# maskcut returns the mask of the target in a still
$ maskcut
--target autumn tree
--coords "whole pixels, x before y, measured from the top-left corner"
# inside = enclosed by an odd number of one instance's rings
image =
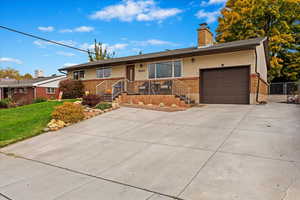
[[[269,42],[270,60],[271,68],[268,73],[268,78],[270,82],[275,78],[280,78],[284,80],[299,80],[300,76],[300,62],[299,58],[300,40],[300,0],[228,0],[225,8],[221,11],[221,15],[219,18],[219,24],[217,30],[217,41],[221,43],[258,37],[267,37]]]
[[[28,79],[32,79],[32,78],[31,74],[27,73],[23,75],[21,75],[19,71],[9,67],[5,68],[0,68],[0,78],[7,78],[19,80]]]
[[[26,73],[20,78],[24,80],[33,79],[32,75],[28,73]]]
[[[95,38],[94,45],[94,49],[92,50],[88,50],[88,53],[89,61],[93,61],[102,60],[108,59],[113,57],[115,54],[113,51],[112,53],[101,43],[96,41],[96,39]]]

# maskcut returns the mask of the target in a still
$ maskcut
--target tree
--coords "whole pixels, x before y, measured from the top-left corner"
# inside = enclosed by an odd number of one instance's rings
[[[12,69],[14,68],[6,67],[8,68],[0,69],[0,78],[7,78],[19,80],[21,79],[21,76],[18,70]]]
[[[27,73],[25,74],[21,77],[23,80],[33,79],[32,75],[28,73]]]
[[[89,61],[93,62],[91,61],[103,60],[111,58],[116,54],[113,51],[112,53],[108,51],[108,49],[101,43],[96,41],[96,39],[95,38],[94,45],[94,49],[93,51],[89,50],[88,49],[88,53]]]
[[[275,78],[281,77],[285,80],[298,80],[300,77],[300,62],[299,58],[300,40],[300,14],[300,0],[228,0],[225,7],[221,12],[221,17],[219,17],[219,24],[217,30],[217,36],[216,38],[218,42],[227,42],[252,38],[257,37],[267,37],[269,42],[270,60],[271,68],[268,73],[268,78],[270,82]]]
[[[1,69],[0,70],[0,78],[7,78],[19,80],[28,79],[32,79],[32,75],[28,73],[27,73],[23,75],[20,74],[19,71],[9,67]]]

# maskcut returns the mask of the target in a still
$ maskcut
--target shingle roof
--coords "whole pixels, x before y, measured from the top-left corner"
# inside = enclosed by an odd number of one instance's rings
[[[0,81],[0,87],[29,87],[35,85],[33,84],[38,84],[40,82],[46,81],[58,78],[59,77],[64,77],[63,75],[61,76],[57,76],[43,77],[31,79],[25,80],[4,80]]]
[[[203,54],[204,55],[208,53],[228,52],[241,49],[240,50],[248,48],[259,45],[267,38],[255,38],[253,39],[243,40],[231,42],[215,44],[210,46],[199,48],[196,47],[184,48],[159,52],[131,56],[115,58],[104,60],[95,61],[81,64],[60,68],[59,71],[65,70],[76,69],[95,66],[108,65],[126,64],[133,63],[139,61],[144,61],[152,59],[172,57],[181,56],[195,55],[199,55]]]

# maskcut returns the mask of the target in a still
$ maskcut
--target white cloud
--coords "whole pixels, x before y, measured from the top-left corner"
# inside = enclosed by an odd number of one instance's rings
[[[47,46],[54,45],[56,44],[45,41],[40,40],[36,40],[32,43],[42,48],[45,48]],[[72,40],[62,40],[58,41],[54,41],[56,42],[71,46],[76,46],[77,42],[76,42]]]
[[[111,51],[119,50],[124,49],[129,45],[125,43],[116,43],[118,44],[111,45],[107,45],[107,49]]]
[[[39,25],[38,30],[45,32],[50,32],[54,31],[54,27],[52,26],[44,27],[40,26]]]
[[[226,0],[210,0],[208,1],[203,1],[201,2],[201,6],[213,5],[220,4],[224,4],[228,1]]]
[[[80,32],[91,32],[95,30],[95,28],[90,26],[79,26],[81,27],[77,27],[72,29],[63,29],[58,32],[65,33]]]
[[[70,57],[76,55],[73,53],[61,51],[57,51],[59,52],[56,52],[56,54],[64,56],[66,56]]]
[[[207,12],[204,10],[200,10],[196,13],[196,17],[200,19],[205,19],[207,23],[211,23],[217,20],[218,18],[219,12],[220,14],[219,10],[217,11]]]
[[[74,32],[90,32],[94,30],[94,27],[86,26],[81,26],[76,28],[75,27]]]
[[[140,41],[132,41],[133,44],[137,46],[145,46],[154,45],[152,46],[159,45],[170,45],[175,46],[178,44],[171,42],[162,40],[154,39],[148,39],[150,40]]]
[[[77,63],[65,63],[64,62],[63,67],[74,66],[72,65],[77,65]]]
[[[1,57],[0,60],[0,62],[9,62],[18,64],[22,64],[22,61],[18,59],[6,57]]]
[[[129,22],[134,20],[141,21],[151,21],[158,20],[160,21],[172,16],[174,16],[182,12],[182,10],[175,8],[168,8],[164,9],[157,6],[155,1],[153,0],[123,0],[122,3],[106,7],[96,12],[89,17],[92,19],[108,20],[115,19],[120,19],[118,20]]]

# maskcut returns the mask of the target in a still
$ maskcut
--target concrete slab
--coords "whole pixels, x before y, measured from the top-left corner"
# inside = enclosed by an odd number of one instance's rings
[[[300,161],[300,137],[295,135],[272,134],[272,133],[237,130],[225,143],[220,150],[226,152],[247,154],[256,156],[260,156],[267,157],[275,159],[281,159],[291,161]]]
[[[42,200],[40,199],[47,200],[51,200],[60,195],[81,185],[88,182],[89,178],[85,176],[77,174],[72,173],[64,170],[56,169],[48,173],[40,175],[11,184],[0,188],[0,192],[6,194],[12,199],[19,199]]]
[[[166,194],[175,195],[186,185],[206,161],[212,153],[205,151],[182,148],[157,145],[152,145],[151,147],[140,153],[128,160],[117,166],[112,168],[104,173],[100,174],[100,175],[110,179],[146,188]]]
[[[296,118],[289,118],[285,119],[277,118],[265,118],[267,117],[260,118],[253,116],[247,116],[237,127],[237,129],[246,130],[256,131],[261,132],[266,132],[284,134],[295,134],[299,135],[300,125],[300,115]]]
[[[113,183],[103,181],[99,180],[95,180],[91,182],[76,189],[66,193],[61,196],[58,197],[54,200],[94,200],[98,199],[109,200],[131,200],[135,199],[140,200],[145,200],[151,196],[152,196],[152,193],[137,189]]]
[[[51,153],[53,156],[51,161],[47,161],[56,165],[65,167],[83,172],[94,174],[107,170],[127,160],[146,149],[151,145],[143,143],[137,143],[124,141],[110,140],[105,139],[98,143],[94,143],[85,147],[87,148],[80,148],[84,146],[75,147],[70,150],[61,149],[56,152],[62,152],[59,154]],[[38,158],[44,160],[47,156],[45,156]]]
[[[159,143],[164,144],[180,146],[187,147],[204,149],[209,150],[217,150],[218,147],[222,144],[226,137],[230,134],[232,130],[230,129],[205,128],[194,126],[182,126],[180,129],[163,137],[159,140]]]
[[[0,154],[0,187],[6,186],[23,180],[43,174],[52,172],[54,168],[46,167],[41,164],[32,162],[30,161],[17,158]]]
[[[280,200],[285,196],[285,192],[293,181],[297,173],[297,170],[293,163],[289,162],[274,160],[257,158],[248,156],[234,155],[221,153],[217,153],[207,164],[191,184],[186,189],[181,196],[185,199],[194,200],[198,199],[217,200],[230,200],[234,199],[241,200]]]
[[[136,141],[149,142],[158,142],[162,140],[166,135],[171,134],[175,134],[179,132],[181,128],[181,126],[172,124],[159,124],[147,123],[147,124],[135,128],[135,129],[127,131],[127,132],[121,135],[117,136],[117,138],[119,138]]]
[[[1,195],[0,193],[0,200],[8,200],[9,196],[8,198],[6,198],[3,196],[1,196],[5,194],[3,194]]]
[[[174,200],[174,198],[172,198],[160,195],[155,195],[151,196],[149,199],[146,200]]]
[[[154,120],[153,123],[162,124],[173,124],[182,125],[197,126],[207,128],[234,128],[239,122],[246,111],[235,113],[225,112],[227,113],[219,113],[214,111],[210,111],[206,110],[201,112],[196,112],[192,114],[189,112],[178,112],[177,115],[173,114],[167,117],[162,118]],[[200,109],[202,108],[197,108]]]
[[[120,135],[126,132],[127,131],[132,129],[138,126],[140,126],[144,125],[136,121],[131,121],[119,119],[118,120],[109,118],[102,117],[102,115],[85,121],[81,122],[81,125],[74,128],[70,126],[64,131],[71,133],[76,133],[83,134],[85,133],[91,135],[108,136],[112,137]]]

